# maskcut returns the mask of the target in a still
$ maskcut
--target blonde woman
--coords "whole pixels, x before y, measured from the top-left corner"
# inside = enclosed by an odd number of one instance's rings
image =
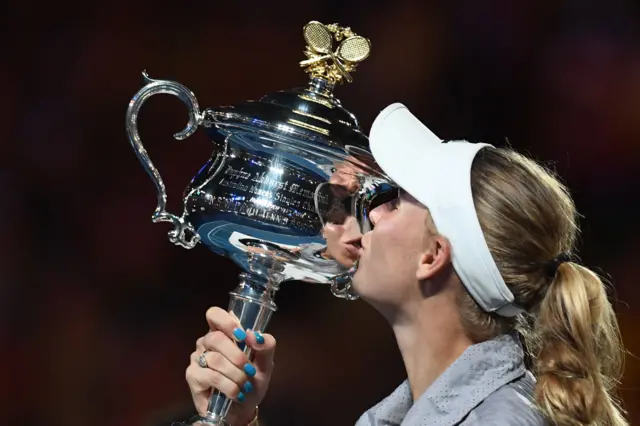
[[[401,190],[399,196],[370,212],[373,230],[361,236],[354,220],[327,226],[325,232],[331,254],[345,265],[360,260],[353,282],[355,291],[386,318],[394,331],[408,377],[393,393],[363,414],[356,426],[399,425],[531,426],[628,425],[614,397],[623,354],[617,323],[603,284],[596,274],[573,260],[578,229],[575,208],[567,189],[545,168],[511,150],[463,141],[442,142],[401,104],[393,104],[382,111],[372,126],[369,143],[376,162]],[[203,413],[212,387],[237,400],[231,411],[231,426],[258,424],[256,407],[265,395],[272,370],[276,339],[240,330],[235,320],[222,309],[212,308],[206,315],[212,331],[198,341],[186,374],[196,406]],[[233,340],[245,340],[255,351],[256,357],[252,364],[236,346]],[[530,370],[525,366],[525,349],[533,360]]]

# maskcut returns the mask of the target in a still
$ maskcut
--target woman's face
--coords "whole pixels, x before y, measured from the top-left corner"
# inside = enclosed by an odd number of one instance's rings
[[[337,224],[326,224],[323,231],[327,244],[326,256],[334,259],[344,266],[349,267],[359,260],[358,268],[353,278],[353,286],[360,297],[378,305],[389,304],[398,305],[408,298],[415,297],[415,292],[419,290],[418,282],[431,276],[439,271],[442,265],[450,261],[448,250],[443,259],[440,247],[449,244],[436,234],[427,208],[401,189],[398,197],[378,206],[370,212],[369,217],[374,229],[363,236],[355,216],[340,217]],[[363,171],[352,161],[339,164],[330,181],[352,194],[359,186],[357,175]]]
[[[427,226],[428,211],[411,196],[401,191],[400,196],[377,207],[370,212],[370,219],[374,226],[373,230],[363,235],[355,218],[351,215],[341,224],[327,224],[324,229],[328,254],[346,267],[351,267],[359,258],[359,265],[353,280],[354,289],[363,299],[376,303],[401,303],[411,289],[415,290],[418,279],[416,273],[425,249],[429,243],[431,233]]]
[[[354,290],[364,299],[374,303],[398,305],[418,291],[418,270],[432,234],[427,228],[428,210],[411,196],[401,191],[399,197],[375,208],[369,215],[374,226],[373,230],[361,237],[358,269],[353,279]]]

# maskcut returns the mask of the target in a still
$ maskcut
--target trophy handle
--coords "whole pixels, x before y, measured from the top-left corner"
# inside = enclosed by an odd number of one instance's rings
[[[169,240],[173,243],[188,249],[194,248],[200,239],[193,226],[182,218],[166,211],[167,195],[166,188],[159,172],[151,160],[139,137],[137,122],[138,113],[145,101],[150,97],[157,94],[168,94],[176,96],[184,102],[189,109],[189,120],[185,128],[173,136],[177,139],[182,140],[192,135],[203,120],[203,116],[199,110],[198,102],[194,95],[188,88],[181,84],[173,81],[151,79],[144,70],[143,77],[147,84],[134,95],[129,104],[126,115],[126,127],[129,140],[145,170],[156,186],[157,198],[157,206],[152,216],[152,221],[156,223],[161,222],[171,222],[175,228],[168,232]]]

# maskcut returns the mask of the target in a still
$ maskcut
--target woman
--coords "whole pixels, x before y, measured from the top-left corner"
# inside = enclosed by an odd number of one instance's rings
[[[613,425],[627,425],[613,395],[620,372],[623,350],[614,314],[599,276],[572,260],[578,230],[574,205],[566,189],[546,169],[510,150],[462,141],[443,143],[399,103],[388,107],[375,119],[370,136],[371,151],[378,165],[401,189],[400,196],[370,212],[374,229],[361,236],[353,220],[324,229],[332,256],[348,265],[359,258],[359,265],[352,282],[356,292],[387,318],[395,334],[407,373],[407,380],[388,397],[362,415],[356,425]],[[257,424],[257,406],[265,395],[273,366],[275,338],[241,330],[236,320],[222,309],[212,308],[206,315],[212,331],[198,341],[186,374],[197,409],[204,413],[211,388],[217,388],[236,401],[230,413],[231,425]],[[232,340],[245,340],[255,351],[255,359],[251,365]],[[522,340],[531,358],[530,372],[526,367]]]

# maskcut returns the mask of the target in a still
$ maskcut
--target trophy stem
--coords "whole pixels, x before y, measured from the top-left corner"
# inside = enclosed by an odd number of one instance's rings
[[[273,300],[275,293],[278,289],[278,283],[257,274],[241,273],[239,284],[230,294],[229,312],[236,316],[244,330],[250,329],[264,333],[273,313],[277,308]],[[207,412],[204,416],[198,416],[190,423],[195,426],[219,426],[226,425],[225,419],[233,401],[215,389],[209,401]],[[239,342],[238,346],[251,358],[251,349],[243,342]]]
[[[319,77],[315,77],[310,80],[308,89],[312,92],[316,93],[330,97],[333,96],[333,91],[335,86],[336,85],[323,78]]]

